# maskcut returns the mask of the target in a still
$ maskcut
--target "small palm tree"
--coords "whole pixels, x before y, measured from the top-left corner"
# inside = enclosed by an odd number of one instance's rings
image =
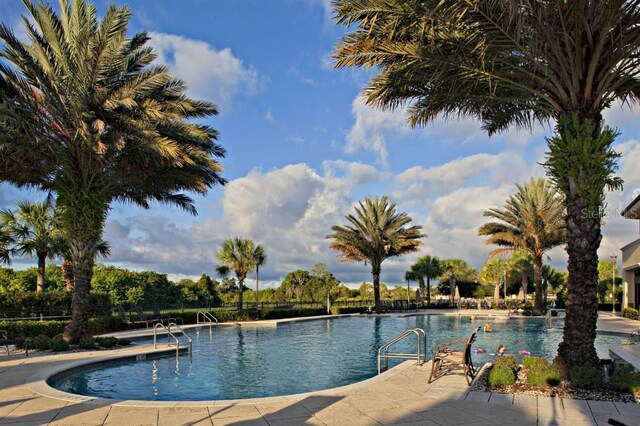
[[[77,343],[87,332],[88,313],[86,304],[95,261],[102,239],[106,220],[113,202],[132,203],[148,209],[153,201],[174,205],[196,215],[196,210],[186,191],[205,194],[212,186],[225,183],[220,176],[222,169],[215,157],[223,157],[225,152],[215,141],[218,133],[197,120],[217,114],[217,108],[213,103],[187,98],[185,82],[171,76],[167,67],[153,64],[157,56],[148,44],[149,36],[145,31],[128,36],[128,29],[131,13],[129,9],[111,4],[99,20],[96,6],[84,0],[60,0],[59,14],[48,3],[23,0],[30,16],[25,18],[26,43],[16,37],[7,25],[0,26],[1,49],[0,82],[0,182],[8,182],[22,188],[33,188],[55,193],[72,265],[74,282],[71,323],[64,333],[67,339]]]
[[[61,254],[64,246],[59,218],[54,207],[49,202],[30,202],[26,200],[17,201],[17,208],[13,210],[6,210],[0,211],[0,223],[5,232],[10,236],[13,242],[11,252],[21,256],[36,257],[38,262],[38,268],[36,284],[36,292],[42,292],[44,288],[45,278],[46,260]]]
[[[0,227],[0,264],[5,264],[9,265],[11,262],[10,248],[14,242],[10,235],[5,230]]]
[[[267,259],[266,251],[262,245],[259,244],[254,247],[253,255],[255,263],[256,273],[256,316],[259,317],[259,270],[260,266],[262,266],[266,263]]]
[[[427,305],[430,305],[430,289],[431,279],[437,278],[441,273],[440,260],[434,256],[426,255],[421,257],[412,265],[411,270],[413,271],[419,282],[422,296],[424,297],[425,293],[425,277],[426,279],[426,293]]]
[[[240,311],[243,307],[243,300],[244,282],[249,272],[253,271],[256,266],[255,245],[252,240],[244,238],[234,238],[223,241],[216,254],[217,259],[227,268],[234,271],[238,282],[238,298],[237,307]],[[221,272],[220,267],[217,271]]]
[[[388,203],[387,196],[382,197],[366,198],[364,202],[355,207],[355,215],[350,214],[345,217],[351,225],[344,226],[332,226],[333,233],[325,237],[332,240],[329,247],[340,252],[340,257],[343,262],[365,262],[370,264],[373,277],[374,299],[376,308],[380,307],[380,284],[381,264],[385,259],[403,255],[417,251],[421,244],[420,240],[427,236],[421,232],[422,226],[405,227],[413,220],[405,213],[396,213],[396,205]]]
[[[407,283],[407,301],[410,302],[410,282],[417,281],[418,278],[412,269],[411,269],[407,271],[406,270],[404,277],[404,279]]]
[[[544,252],[566,242],[565,221],[565,211],[562,198],[550,182],[545,179],[532,179],[523,185],[516,184],[517,192],[508,198],[503,208],[493,208],[484,212],[484,216],[495,220],[482,225],[479,230],[479,235],[488,237],[485,243],[500,246],[491,252],[489,256],[498,256],[506,253],[511,255],[516,250],[525,250],[532,256],[534,269],[535,303],[538,309],[543,309],[543,298],[542,269]]]

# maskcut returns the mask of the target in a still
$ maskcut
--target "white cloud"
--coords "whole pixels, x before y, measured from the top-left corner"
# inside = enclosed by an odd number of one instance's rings
[[[386,144],[387,138],[407,135],[410,131],[405,122],[404,110],[400,109],[393,111],[384,111],[367,106],[363,98],[359,96],[354,99],[352,106],[352,112],[355,118],[355,123],[347,135],[347,143],[345,151],[352,154],[362,150],[367,150],[372,151],[377,154],[379,163],[385,167],[388,167],[388,153]]]
[[[316,81],[309,77],[303,74],[297,67],[293,66],[292,65],[287,72],[287,74],[291,75],[307,85],[315,86],[317,84]]]
[[[250,94],[256,91],[263,82],[255,68],[245,66],[242,60],[235,56],[230,48],[218,49],[204,41],[196,40],[176,35],[152,32],[150,44],[158,51],[158,59],[169,66],[175,74],[186,81],[191,95],[218,103],[225,110],[230,108],[233,98],[240,93]]]
[[[331,52],[327,52],[326,54],[322,55],[321,60],[321,68],[326,71],[330,71],[334,70],[334,64],[333,53]]]
[[[272,112],[272,108],[268,108],[267,112],[265,114],[265,120],[270,123],[274,123],[276,120]]]

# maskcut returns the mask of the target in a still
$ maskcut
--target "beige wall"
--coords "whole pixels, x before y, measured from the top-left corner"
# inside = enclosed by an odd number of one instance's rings
[[[623,271],[624,287],[623,306],[625,307],[629,306],[638,308],[635,304],[636,297],[635,294],[635,273],[633,266],[637,267],[640,263],[640,239],[639,239],[622,248],[622,263],[623,269],[629,268],[633,268]]]

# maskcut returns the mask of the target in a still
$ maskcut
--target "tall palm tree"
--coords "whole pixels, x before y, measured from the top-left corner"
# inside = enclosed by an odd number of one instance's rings
[[[566,374],[569,368],[587,363],[596,366],[599,361],[594,347],[597,313],[597,252],[601,239],[601,221],[606,188],[619,190],[623,182],[614,176],[618,154],[611,148],[616,133],[603,125],[602,111],[615,101],[637,101],[640,93],[640,57],[637,53],[640,43],[640,0],[585,0],[563,1],[515,0],[430,0],[410,2],[402,0],[337,0],[334,5],[337,22],[349,28],[335,50],[336,67],[365,67],[376,72],[363,93],[368,104],[387,109],[406,106],[410,126],[423,126],[440,115],[473,117],[482,121],[484,130],[491,134],[513,127],[529,127],[536,121],[556,121],[556,136],[548,140],[547,172],[565,197],[569,280],[566,325],[556,360]]]
[[[256,314],[259,318],[259,270],[260,266],[262,266],[266,263],[267,259],[266,251],[262,245],[259,244],[254,247],[253,255],[255,263],[256,275]]]
[[[380,307],[380,282],[381,264],[385,259],[402,255],[417,251],[421,244],[420,240],[427,236],[421,232],[422,226],[405,227],[413,220],[405,213],[396,213],[396,204],[389,204],[386,195],[381,198],[376,197],[372,198],[365,198],[364,203],[360,202],[355,208],[355,215],[350,214],[345,217],[351,225],[344,226],[332,226],[333,233],[325,237],[333,240],[330,244],[331,248],[340,252],[340,257],[343,262],[366,262],[370,264],[373,277],[374,299],[376,308]]]
[[[559,245],[564,244],[566,240],[565,223],[565,211],[562,197],[549,181],[540,178],[532,179],[523,185],[516,184],[517,192],[508,198],[503,208],[493,208],[484,212],[484,216],[495,220],[482,225],[479,230],[479,235],[488,237],[485,243],[500,246],[491,252],[489,256],[496,256],[507,253],[512,253],[516,250],[525,250],[532,256],[534,269],[535,304],[538,309],[543,309],[543,292],[542,275],[543,257],[545,252]]]
[[[434,256],[426,255],[417,259],[417,261],[412,265],[411,269],[419,281],[421,292],[424,296],[425,290],[425,277],[426,279],[426,291],[427,305],[430,305],[430,289],[431,279],[437,278],[441,273],[440,260]]]
[[[248,274],[256,267],[255,246],[254,242],[249,239],[236,237],[236,238],[225,240],[221,245],[216,254],[217,259],[230,270],[234,270],[238,283],[238,298],[237,307],[240,311],[243,307],[243,300],[244,282]]]
[[[13,243],[13,239],[8,232],[0,227],[0,264],[7,264],[7,265],[11,263],[11,247]]]
[[[19,200],[15,210],[0,210],[0,224],[5,231],[13,240],[11,251],[20,256],[36,257],[38,262],[36,285],[36,292],[43,292],[45,280],[46,259],[62,254],[63,246],[63,241],[59,217],[54,207],[49,202],[30,202],[26,200]]]
[[[418,279],[416,275],[412,269],[409,269],[409,270],[405,272],[404,279],[407,283],[407,300],[409,304],[410,302],[410,282],[415,281]]]
[[[451,304],[454,303],[455,288],[458,281],[467,282],[473,282],[478,278],[478,274],[476,270],[468,265],[468,264],[465,260],[457,258],[448,258],[439,261],[439,267],[440,273],[437,279],[441,288],[447,288],[446,283],[448,283]]]
[[[71,256],[75,288],[72,303],[72,320],[65,332],[67,339],[75,342],[85,335],[88,316],[86,303],[96,255],[112,201],[119,201],[149,208],[152,201],[178,206],[193,214],[197,213],[192,200],[183,191],[205,194],[211,186],[225,183],[220,176],[221,166],[215,157],[224,157],[224,150],[215,143],[218,134],[213,128],[193,121],[217,114],[217,108],[213,103],[187,98],[185,83],[171,76],[166,67],[152,64],[157,56],[147,44],[150,36],[143,31],[128,37],[127,32],[131,14],[130,9],[111,4],[99,20],[96,6],[84,0],[60,0],[59,15],[49,4],[24,0],[29,16],[24,19],[28,42],[21,42],[7,25],[1,25],[0,102],[0,181],[11,183],[21,188],[34,188],[55,193],[63,227]]]

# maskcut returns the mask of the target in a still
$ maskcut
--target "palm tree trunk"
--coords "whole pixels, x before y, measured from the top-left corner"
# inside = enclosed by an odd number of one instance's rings
[[[72,317],[71,322],[64,332],[64,336],[66,340],[72,343],[79,342],[83,337],[87,335],[87,326],[89,315],[88,297],[90,290],[90,286],[93,270],[95,255],[95,243],[90,239],[73,239],[71,242],[71,249],[72,265],[74,280],[74,291],[72,301]]]
[[[45,276],[46,260],[47,254],[37,253],[38,261],[38,269],[37,273],[36,292],[39,293],[43,292],[45,281]]]
[[[237,308],[238,310],[242,310],[243,308],[243,294],[244,284],[244,280],[238,280],[239,285],[238,288],[238,299]]]
[[[421,275],[418,279],[419,281],[419,285],[421,301],[423,301],[426,295],[425,294],[425,282],[423,277]]]
[[[427,307],[429,306],[431,301],[430,298],[430,277],[427,277]]]
[[[381,268],[379,264],[372,264],[373,287],[374,293],[374,304],[377,311],[381,305],[380,302],[380,278]]]
[[[534,256],[533,262],[534,264],[534,274],[535,296],[535,307],[540,310],[544,310],[545,308],[543,300],[543,292],[542,267],[542,256]]]
[[[71,261],[65,257],[61,265],[62,272],[63,278],[65,282],[65,287],[68,292],[73,291],[74,287],[73,272]]]

